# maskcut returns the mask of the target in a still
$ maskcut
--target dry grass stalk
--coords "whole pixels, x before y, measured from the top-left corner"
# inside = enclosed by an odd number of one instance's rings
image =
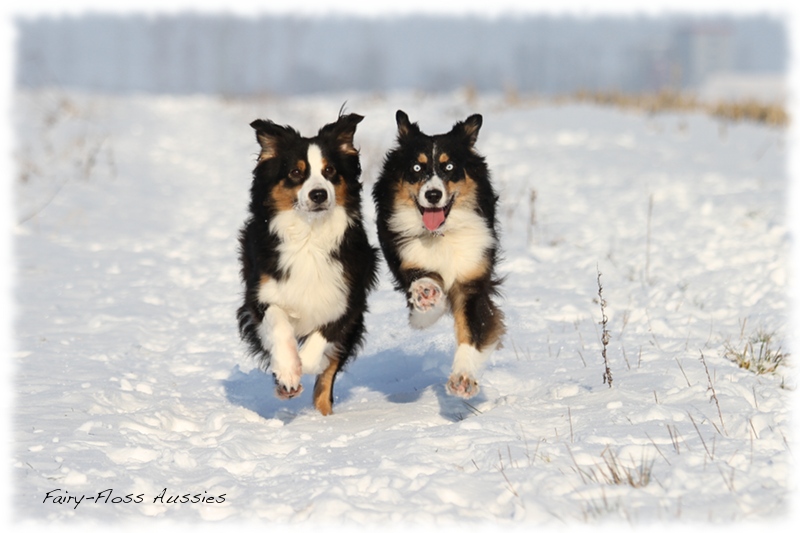
[[[603,377],[603,382],[608,384],[609,388],[612,386],[613,379],[609,365],[607,355],[607,348],[610,338],[610,334],[607,328],[608,318],[605,312],[606,302],[602,294],[601,273],[598,265],[597,270],[598,296],[601,310],[602,319],[600,323],[602,326],[602,333],[601,342],[603,347],[602,349],[602,353],[605,369]]]
[[[585,485],[590,483],[618,485],[628,485],[634,488],[641,488],[647,486],[652,478],[652,468],[655,460],[646,461],[643,456],[638,466],[628,467],[621,464],[617,456],[608,446],[601,452],[602,464],[595,462],[596,468],[581,468],[567,445],[568,450],[576,470]]]
[[[722,416],[721,409],[719,403],[707,365],[702,350],[700,350],[701,358],[708,379],[709,389],[712,393],[712,398],[715,403],[717,408],[718,414],[722,428],[727,436],[727,433]]]
[[[653,460],[646,462],[643,457],[638,467],[629,468],[619,464],[618,459],[611,449],[607,447],[601,454],[604,460],[608,476],[607,478],[608,482],[618,485],[626,484],[635,488],[639,488],[647,486],[651,479]]]
[[[736,348],[729,341],[725,343],[724,356],[733,361],[740,367],[760,375],[775,372],[786,360],[789,354],[784,352],[781,346],[773,348],[774,333],[769,333],[760,328],[745,341],[742,347]]]
[[[776,103],[762,103],[752,99],[733,101],[704,102],[689,94],[667,89],[653,93],[629,94],[612,91],[608,92],[598,91],[578,91],[571,98],[576,101],[617,107],[625,109],[637,109],[652,113],[673,111],[690,112],[703,112],[721,119],[731,121],[741,121],[745,120],[758,122],[773,126],[785,127],[789,125],[790,118],[784,106]]]

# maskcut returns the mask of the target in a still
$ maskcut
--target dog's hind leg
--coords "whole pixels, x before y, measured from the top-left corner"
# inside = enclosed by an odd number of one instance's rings
[[[299,351],[299,355],[302,367],[303,374],[321,374],[327,366],[327,358],[323,356],[332,350],[333,344],[326,339],[319,331],[315,331],[306,339]]]
[[[317,377],[314,388],[314,406],[322,415],[326,416],[332,413],[333,397],[333,386],[336,375],[340,367],[341,362],[335,354],[333,357],[326,358],[328,361],[328,367]]]

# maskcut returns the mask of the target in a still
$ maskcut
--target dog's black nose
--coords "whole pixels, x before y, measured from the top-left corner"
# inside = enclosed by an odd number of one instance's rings
[[[442,191],[435,189],[431,189],[426,191],[424,196],[430,203],[435,205],[441,200],[442,196]]]
[[[316,204],[321,204],[327,200],[328,194],[326,190],[322,189],[315,189],[309,192],[309,196],[310,200]]]

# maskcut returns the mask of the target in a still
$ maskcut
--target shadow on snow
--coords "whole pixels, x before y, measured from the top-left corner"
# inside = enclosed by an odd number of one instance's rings
[[[451,396],[445,392],[445,385],[448,375],[441,370],[443,364],[449,361],[449,355],[431,347],[423,354],[409,354],[400,348],[394,348],[355,358],[337,377],[334,388],[334,408],[350,400],[364,388],[381,393],[387,402],[394,404],[409,404],[426,401],[420,398],[426,390],[431,389],[439,403],[439,415],[449,422],[457,422],[477,414],[474,405],[486,401],[482,392],[468,401]],[[227,399],[232,403],[252,411],[266,419],[278,419],[287,424],[308,409],[313,409],[311,401],[315,376],[305,375],[302,380],[303,393],[293,400],[280,400],[275,395],[272,375],[256,368],[244,373],[237,364],[228,377],[222,381]],[[431,364],[432,360],[439,364]]]

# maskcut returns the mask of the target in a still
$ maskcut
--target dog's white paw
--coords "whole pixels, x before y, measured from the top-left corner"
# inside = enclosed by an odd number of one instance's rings
[[[302,384],[300,383],[299,374],[296,377],[293,375],[287,378],[285,374],[274,373],[274,375],[276,386],[275,393],[278,398],[284,400],[293,398],[301,394],[303,390]]]
[[[282,400],[286,400],[291,399],[301,394],[303,390],[302,384],[297,384],[295,388],[289,388],[285,385],[278,383],[276,386],[275,392],[277,397]]]
[[[441,288],[436,282],[429,278],[421,278],[414,281],[411,285],[409,291],[410,295],[409,300],[417,311],[426,312],[433,308],[441,299],[443,294]]]
[[[467,375],[463,374],[458,375],[454,374],[450,376],[450,377],[446,385],[446,391],[450,394],[464,399],[468,399],[474,397],[480,391],[480,387],[475,379]]]
[[[288,353],[284,353],[277,357],[273,357],[272,369],[276,387],[276,396],[281,399],[289,399],[299,395],[302,392],[303,388],[300,382],[302,374],[302,364],[297,352],[297,347],[295,343],[292,350],[287,350]]]

